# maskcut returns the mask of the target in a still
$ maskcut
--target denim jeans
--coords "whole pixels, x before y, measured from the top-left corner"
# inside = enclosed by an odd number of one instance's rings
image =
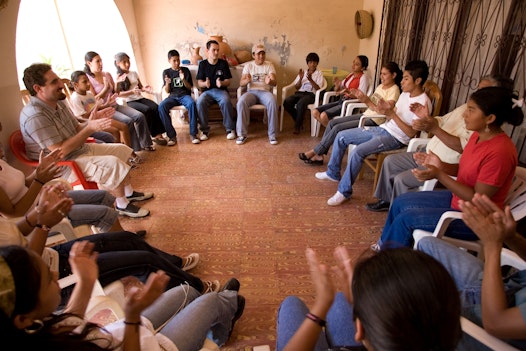
[[[197,102],[197,108],[200,127],[203,133],[209,133],[210,129],[208,125],[209,116],[208,115],[210,106],[215,103],[218,103],[223,117],[223,124],[227,132],[235,130],[234,112],[228,91],[226,90],[216,88],[212,88],[201,93]]]
[[[362,114],[356,114],[352,115],[339,118],[335,118],[330,120],[325,130],[321,140],[314,148],[314,152],[318,155],[326,155],[333,143],[336,138],[337,134],[341,131],[353,128],[357,128]],[[371,119],[367,119],[365,123],[366,126],[377,126]]]
[[[181,285],[165,292],[149,307],[143,311],[142,315],[152,322],[154,329],[161,327],[159,332],[173,342],[180,351],[194,351],[200,349],[208,335],[218,346],[222,346],[227,340],[232,326],[232,320],[237,310],[237,292],[228,290],[200,295],[198,291],[185,285]],[[162,326],[166,321],[166,325]]]
[[[250,107],[256,104],[260,104],[264,105],[267,111],[268,121],[268,134],[269,138],[276,138],[277,121],[278,123],[277,104],[276,98],[270,91],[251,89],[240,97],[237,103],[237,114],[236,131],[238,136],[247,136],[248,132],[248,127],[250,120]]]
[[[160,117],[157,103],[149,99],[145,98],[140,98],[142,99],[132,101],[128,101],[128,106],[144,114],[148,127],[151,136],[154,137],[165,132],[165,129],[161,120]]]
[[[337,293],[334,301],[327,315],[327,326],[326,331],[332,343],[332,346],[356,346],[361,344],[356,342],[354,338],[356,332],[353,319],[353,308],[342,293]],[[287,344],[303,322],[306,314],[309,310],[303,301],[294,296],[289,296],[282,302],[278,311],[277,322],[277,341],[276,350],[281,351]],[[328,345],[325,337],[321,331],[314,351],[327,351]]]
[[[126,124],[128,127],[130,135],[131,145],[134,151],[140,151],[146,147],[152,145],[152,141],[150,136],[150,132],[146,123],[146,119],[143,113],[127,106],[118,105],[114,106],[116,110],[112,118]]]
[[[451,244],[434,237],[425,237],[418,242],[417,249],[433,257],[443,265],[452,277],[459,291],[462,308],[462,315],[478,325],[482,327],[482,314],[481,309],[482,295],[482,283],[484,264],[481,260]],[[514,306],[516,299],[514,293],[526,286],[524,282],[524,271],[513,274],[509,279],[504,279],[504,289],[506,292],[508,302],[508,306]],[[470,337],[464,335],[462,340],[457,350],[487,350],[477,341]],[[506,341],[521,349],[525,349],[526,345],[526,341],[522,340]]]
[[[367,129],[357,128],[350,129],[339,132],[336,137],[333,144],[333,149],[327,170],[327,175],[334,179],[340,180],[338,187],[338,191],[348,198],[352,196],[352,186],[357,178],[365,158],[371,154],[400,148],[404,145],[384,129],[379,127],[372,127]],[[350,144],[357,145],[352,151],[347,164],[343,177],[340,176],[341,166],[345,152]]]
[[[67,216],[73,227],[76,227],[85,224],[94,226],[102,232],[108,232],[117,219],[118,215],[113,207],[115,199],[115,197],[108,192],[103,190],[74,190],[67,193],[73,199],[74,204]]]
[[[383,229],[381,237],[378,243],[382,249],[386,247],[407,246],[411,246],[413,242],[412,232],[416,229],[421,229],[426,231],[433,232],[442,214],[447,211],[455,211],[451,206],[452,193],[449,191],[424,191],[420,192],[411,192],[398,196],[391,205],[385,225]],[[477,236],[466,226],[462,220],[454,220],[449,225],[445,235],[464,240],[477,240]]]
[[[190,135],[197,136],[198,131],[197,124],[197,109],[196,104],[193,98],[189,95],[178,96],[180,97],[170,95],[159,104],[159,113],[168,137],[171,138],[176,138],[176,132],[172,124],[172,121],[170,115],[170,109],[177,106],[183,105],[188,111]]]

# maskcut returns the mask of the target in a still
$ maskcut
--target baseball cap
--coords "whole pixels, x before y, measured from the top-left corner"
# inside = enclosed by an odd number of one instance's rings
[[[253,54],[256,54],[262,51],[266,51],[265,48],[266,47],[262,44],[257,44],[253,46],[252,51]]]

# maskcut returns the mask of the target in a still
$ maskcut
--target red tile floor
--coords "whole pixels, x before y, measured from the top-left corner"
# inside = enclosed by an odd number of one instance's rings
[[[377,239],[386,217],[386,213],[373,213],[365,210],[364,205],[372,200],[372,173],[366,171],[363,179],[357,182],[352,200],[338,207],[329,207],[325,202],[337,189],[336,183],[320,181],[314,178],[314,172],[325,170],[325,166],[311,166],[299,160],[297,154],[313,147],[320,139],[311,137],[308,129],[299,135],[293,135],[291,118],[286,115],[284,130],[279,136],[279,145],[269,145],[266,126],[259,120],[251,122],[247,144],[240,146],[228,139],[221,123],[213,123],[210,139],[196,146],[190,142],[187,125],[174,121],[178,136],[178,144],[173,147],[158,147],[156,152],[142,152],[145,162],[132,172],[132,182],[138,190],[154,191],[155,198],[142,204],[152,212],[146,219],[122,219],[123,227],[129,230],[147,229],[148,233],[146,239],[150,244],[181,256],[196,251],[202,256],[199,265],[191,272],[203,279],[219,279],[222,284],[230,277],[237,277],[241,283],[240,293],[246,297],[245,313],[237,323],[231,339],[221,350],[252,350],[252,346],[267,345],[274,351],[276,336],[276,311],[284,297],[295,294],[311,303],[313,290],[304,258],[305,247],[315,247],[323,261],[333,264],[332,249],[339,244],[345,245],[353,255],[358,255]]]

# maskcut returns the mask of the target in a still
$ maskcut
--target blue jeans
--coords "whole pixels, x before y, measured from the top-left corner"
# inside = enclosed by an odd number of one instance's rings
[[[115,197],[108,192],[103,190],[75,190],[67,192],[74,202],[71,210],[67,215],[73,227],[76,227],[85,224],[94,226],[102,232],[108,232],[117,219],[118,215],[114,208],[113,208]]]
[[[387,247],[406,246],[411,246],[413,242],[412,232],[416,229],[421,229],[426,231],[433,232],[442,214],[447,211],[455,211],[451,206],[452,193],[449,191],[423,191],[421,192],[412,192],[403,194],[397,197],[391,205],[385,225],[383,229],[381,237],[378,243],[382,249]],[[477,236],[466,226],[462,220],[455,220],[450,223],[445,235],[464,240],[477,240]]]
[[[247,136],[248,132],[248,127],[250,120],[250,107],[256,104],[260,104],[264,105],[267,111],[268,121],[268,134],[269,138],[276,138],[277,120],[277,105],[276,98],[270,91],[251,89],[240,97],[237,103],[237,120],[236,131],[238,136]]]
[[[134,151],[140,151],[146,147],[151,146],[152,142],[149,129],[146,122],[146,119],[143,113],[127,106],[117,105],[114,106],[116,110],[113,116],[114,119],[127,125],[130,133],[131,146]]]
[[[152,322],[154,330],[167,323],[158,331],[174,343],[180,351],[194,351],[200,349],[208,335],[218,346],[222,346],[227,340],[232,326],[232,320],[237,309],[237,292],[227,290],[217,293],[209,293],[201,296],[194,288],[184,285],[165,291],[150,307],[143,311],[142,315]]]
[[[189,123],[190,135],[196,136],[198,132],[197,125],[197,111],[196,104],[193,98],[189,95],[178,96],[180,97],[170,95],[159,104],[159,113],[168,137],[171,138],[176,138],[176,132],[172,125],[172,121],[170,115],[170,109],[176,106],[182,105],[188,110]]]
[[[404,145],[383,128],[377,127],[372,127],[368,129],[356,128],[340,131],[335,138],[333,145],[333,149],[327,169],[327,175],[334,179],[340,180],[338,187],[338,191],[348,198],[352,196],[352,186],[357,178],[365,158],[370,155],[376,153],[400,148]],[[347,164],[343,177],[340,178],[341,166],[345,152],[350,144],[357,145],[352,151]]]
[[[235,130],[234,112],[228,91],[226,90],[216,88],[212,88],[201,93],[197,102],[197,108],[200,127],[202,132],[208,134],[210,129],[208,125],[208,119],[209,108],[213,103],[218,103],[223,117],[223,124],[227,132]]]
[[[356,346],[361,344],[356,342],[354,338],[356,332],[353,319],[353,308],[342,293],[337,293],[334,301],[327,315],[327,326],[326,331],[328,334],[333,346]],[[309,310],[303,301],[294,296],[289,296],[282,302],[278,311],[277,322],[277,341],[276,350],[281,351],[287,344],[303,322],[306,314]],[[329,346],[324,335],[321,331],[314,351],[327,351]]]
[[[460,293],[460,297],[462,308],[462,315],[478,325],[482,327],[481,296],[484,265],[482,261],[470,254],[449,243],[434,237],[425,237],[418,242],[417,249],[433,257],[443,265],[452,277]],[[513,274],[509,279],[504,279],[504,288],[506,292],[508,301],[508,306],[515,306],[515,299],[514,293],[523,286],[526,286],[526,284],[517,282],[524,281],[524,271]],[[457,350],[487,350],[477,341],[470,337],[464,336]],[[520,349],[525,349],[526,345],[526,341],[522,340],[507,340],[512,344]]]

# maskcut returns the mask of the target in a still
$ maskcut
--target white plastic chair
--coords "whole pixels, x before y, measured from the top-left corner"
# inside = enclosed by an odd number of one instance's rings
[[[320,127],[321,125],[319,121],[315,119],[311,112],[311,136],[319,136]],[[347,116],[346,112],[348,104],[357,103],[361,102],[357,99],[351,99],[343,101],[341,112],[339,117],[342,117]],[[374,90],[373,80],[368,73],[365,73],[369,82],[368,89],[366,93],[367,96],[371,96],[373,94]],[[328,104],[331,97],[336,96],[336,92],[332,91],[327,91],[324,95],[322,105]]]
[[[282,88],[282,101],[281,105],[280,126],[280,133],[283,129],[283,123],[285,110],[283,106],[285,100],[288,96],[292,95],[295,91],[295,86],[293,81],[292,83]],[[323,77],[323,82],[319,89],[315,91],[315,100],[313,104],[308,104],[308,109],[311,111],[320,105],[320,97],[322,92],[326,90],[327,86],[327,80]],[[311,135],[314,137],[313,132],[314,128],[311,121]]]
[[[248,108],[252,111],[256,110],[259,111],[263,111],[264,116],[263,117],[263,123],[267,123],[268,119],[266,107],[264,105],[260,104],[255,104]],[[250,83],[245,87],[239,86],[237,90],[237,100],[245,93],[250,89]],[[277,102],[277,85],[272,87],[268,90],[272,92],[275,97],[275,98]]]
[[[425,236],[433,236],[444,239],[454,245],[477,253],[478,257],[483,259],[483,253],[480,241],[469,241],[457,239],[445,236],[444,235],[450,223],[454,220],[461,220],[462,216],[462,213],[457,211],[445,211],[442,215],[435,229],[432,233],[424,230],[417,229],[413,231],[414,248],[416,248],[418,241]],[[505,203],[510,205],[511,212],[515,220],[518,221],[526,216],[526,168],[521,167],[517,167],[512,185],[506,198]]]
[[[506,351],[519,351],[516,348],[490,334],[482,328],[464,317],[461,317],[461,326],[463,331],[481,343],[493,350]],[[520,270],[526,270],[526,261],[522,260],[516,253],[503,247],[501,254],[501,266],[510,266]]]

